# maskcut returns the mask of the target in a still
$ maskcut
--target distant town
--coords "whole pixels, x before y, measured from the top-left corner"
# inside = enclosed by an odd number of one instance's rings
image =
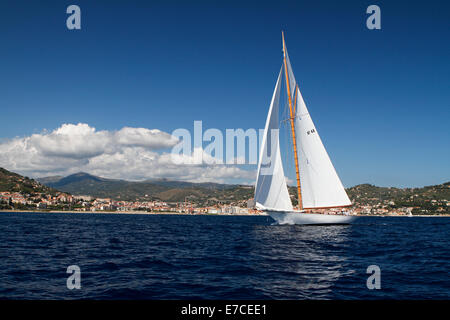
[[[67,193],[59,192],[55,195],[51,195],[43,193],[27,194],[23,194],[18,192],[0,192],[0,209],[19,210],[64,211],[93,212],[115,212],[130,213],[134,212],[165,213],[206,214],[220,214],[237,215],[262,214],[262,212],[254,209],[254,202],[252,198],[245,201],[245,207],[243,201],[240,201],[240,205],[225,205],[219,204],[203,207],[189,201],[181,202],[147,201],[119,201],[108,198],[94,198],[88,195],[71,195]],[[429,214],[429,212],[413,206],[405,207],[395,207],[395,202],[391,200],[383,200],[385,201],[369,204],[356,202],[348,211],[352,214],[359,215],[409,215],[413,213],[418,214]],[[450,202],[446,200],[431,199],[429,204],[435,207],[433,212],[437,214],[444,214],[448,213]],[[334,209],[334,211],[341,211],[341,209]]]
[[[117,201],[110,198],[94,198],[88,195],[75,196],[65,193],[59,193],[54,196],[40,193],[31,195],[18,193],[4,192],[0,192],[0,208],[6,209],[25,210],[62,211],[99,212],[132,212],[177,213],[200,214],[258,214],[259,212],[253,208],[253,200],[248,200],[248,207],[244,207],[229,205],[219,205],[204,207],[199,207],[190,202],[139,201]]]
[[[141,213],[201,214],[250,215],[264,214],[262,211],[256,210],[253,198],[253,186],[242,185],[198,184],[165,180],[140,183],[105,179],[81,173],[58,179],[53,177],[45,184],[0,168],[0,210],[31,211],[47,211]],[[414,215],[450,215],[450,182],[439,185],[417,188],[387,188],[364,184],[346,189],[354,206],[345,210],[354,215],[393,215],[397,216]],[[79,195],[74,192],[60,191],[59,188],[90,191],[94,194]],[[295,188],[289,187],[293,205],[297,203]],[[343,209],[327,209],[337,213]],[[98,195],[112,194],[108,197]]]

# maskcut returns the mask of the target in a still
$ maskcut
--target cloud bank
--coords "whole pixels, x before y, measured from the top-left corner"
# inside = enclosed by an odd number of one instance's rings
[[[65,124],[51,132],[46,131],[26,137],[18,137],[0,143],[0,167],[32,177],[40,177],[54,175],[67,175],[81,171],[108,178],[135,180],[141,180],[157,178],[164,178],[196,182],[217,182],[221,183],[241,181],[252,181],[255,173],[238,167],[221,164],[204,165],[180,164],[173,163],[169,149],[178,143],[178,139],[170,134],[156,129],[137,128],[125,127],[117,131],[97,130],[87,124],[79,123],[77,124]]]

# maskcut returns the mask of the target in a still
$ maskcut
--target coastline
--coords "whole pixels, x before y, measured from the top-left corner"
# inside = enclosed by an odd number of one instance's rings
[[[0,210],[0,213],[65,213],[71,213],[94,214],[119,214],[158,215],[181,215],[192,216],[196,215],[205,216],[270,216],[266,213],[250,214],[251,213],[229,214],[220,213],[216,214],[200,213],[195,213],[187,214],[189,213],[169,212],[156,212],[134,211],[84,211],[66,210],[68,211],[54,210],[47,211],[39,210]],[[354,215],[357,217],[410,217],[405,215],[369,215],[365,214],[363,215]],[[450,217],[450,215],[446,214],[435,214],[431,215],[414,215],[411,217]]]
[[[0,210],[0,213],[71,213],[94,214],[128,214],[151,215],[184,215],[191,216],[195,215],[212,216],[269,216],[265,213],[254,214],[246,213],[248,214],[243,213],[235,214],[226,214],[222,213],[218,214],[198,213],[194,213],[188,214],[189,213],[169,212],[156,212],[134,211],[83,211],[65,210],[67,211],[55,210],[46,211],[40,210]]]

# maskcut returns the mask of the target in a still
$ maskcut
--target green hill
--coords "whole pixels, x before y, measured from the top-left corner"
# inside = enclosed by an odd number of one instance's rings
[[[383,201],[387,200],[402,203],[406,203],[410,204],[416,201],[446,200],[449,201],[450,197],[450,181],[443,184],[431,186],[427,186],[420,188],[405,188],[379,187],[368,184],[362,184],[346,189],[349,196],[353,201],[358,202],[370,203],[376,201]]]
[[[446,183],[432,186],[427,186],[420,188],[403,188],[379,187],[368,184],[364,184],[348,188],[347,192],[350,198],[356,207],[367,205],[372,205],[383,204],[391,209],[406,208],[414,208],[412,212],[416,214],[424,214],[435,213],[450,214],[450,206],[446,205],[450,202],[450,181]]]
[[[132,201],[161,200],[171,202],[194,201],[199,204],[213,204],[219,202],[226,203],[230,203],[251,198],[253,194],[253,187],[213,183],[196,183],[180,181],[174,181],[165,179],[151,180],[140,182],[121,180],[108,179],[91,175],[87,173],[80,172],[66,177],[52,177],[38,178],[39,181],[59,190],[70,193],[74,195],[88,195],[99,198],[112,198],[116,200],[121,200]]]
[[[33,179],[31,179],[9,171],[3,168],[0,168],[0,192],[18,192],[24,194],[42,193],[55,195],[56,193],[58,191],[50,187],[44,185]]]

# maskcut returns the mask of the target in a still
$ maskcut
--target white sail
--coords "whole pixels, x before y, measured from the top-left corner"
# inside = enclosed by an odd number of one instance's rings
[[[264,210],[279,224],[299,224],[303,225],[316,224],[349,224],[357,218],[346,213],[337,214],[294,211],[290,200],[280,154],[279,135],[279,123],[278,119],[281,85],[283,80],[287,81],[287,90],[290,96],[289,103],[289,121],[294,130],[295,138],[293,142],[293,147],[297,146],[296,160],[296,173],[300,180],[301,187],[302,207],[308,209],[346,206],[352,205],[324,147],[310,116],[297,85],[287,53],[283,34],[283,41],[284,63],[279,75],[273,95],[262,139],[255,191],[255,203],[257,208]]]
[[[299,89],[297,89],[296,109],[295,128],[299,160],[302,203],[304,208],[321,208],[347,206],[352,205],[331,161],[316,129],[305,104]]]
[[[293,209],[289,195],[281,159],[279,139],[279,106],[282,71],[280,71],[271,102],[260,149],[260,154],[257,173],[257,177],[255,189],[255,203],[257,208],[264,210],[287,211],[292,211]]]
[[[352,205],[330,159],[311,118],[295,79],[289,57],[285,47],[287,71],[289,78],[290,89],[292,101],[295,106],[295,122],[294,122],[299,165],[302,202],[303,208],[322,208],[346,206]]]

